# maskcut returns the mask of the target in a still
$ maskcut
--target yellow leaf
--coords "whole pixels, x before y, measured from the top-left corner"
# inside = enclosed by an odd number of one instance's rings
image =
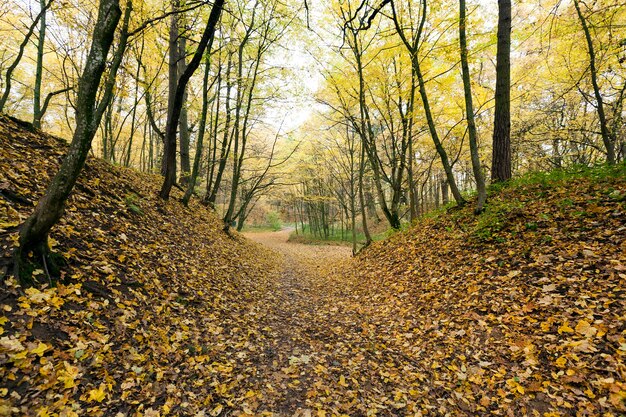
[[[39,410],[36,415],[38,417],[51,417],[52,415],[49,411],[47,407],[44,406],[43,408],[39,409]]]
[[[219,415],[222,411],[223,409],[223,405],[219,404],[211,411],[211,415],[215,417]]]
[[[44,343],[42,343],[40,342],[37,348],[31,350],[30,352],[35,354],[41,357],[48,348],[50,348],[50,346],[48,346]]]
[[[590,338],[594,336],[597,332],[596,328],[592,326],[588,322],[584,320],[580,320],[577,325],[575,329],[576,333],[583,335],[586,337]]]
[[[564,357],[559,357],[555,362],[557,366],[561,368],[565,367],[566,363],[567,363],[567,359]]]
[[[12,361],[24,359],[26,358],[28,351],[26,350],[24,350],[16,354],[10,355],[10,357]]]
[[[11,222],[0,222],[0,229],[2,229],[14,227],[18,226],[21,223],[18,221],[15,221]]]
[[[98,389],[93,389],[88,392],[89,396],[88,401],[90,402],[94,401],[101,402],[105,399],[106,395],[105,388],[106,388],[104,384],[100,384],[100,385]]]
[[[66,389],[75,387],[76,385],[75,380],[79,373],[79,369],[73,366],[67,362],[64,362],[64,369],[60,371],[58,377],[57,377],[59,381],[63,382]]]
[[[341,386],[346,387],[349,385],[346,382],[345,377],[342,375],[341,374],[339,381],[339,383],[337,383]]]
[[[575,330],[570,327],[569,326],[567,320],[563,325],[558,328],[558,332],[559,334],[566,333],[573,333],[574,331]]]
[[[54,247],[58,246],[59,242],[51,237],[49,237],[48,240],[48,245],[49,249],[53,249]]]

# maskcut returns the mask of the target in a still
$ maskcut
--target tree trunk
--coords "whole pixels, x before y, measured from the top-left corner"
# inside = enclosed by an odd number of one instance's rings
[[[20,230],[19,246],[15,254],[15,273],[21,280],[20,267],[31,250],[41,257],[45,266],[47,262],[47,238],[50,230],[62,215],[66,201],[76,182],[79,174],[83,167],[103,113],[110,100],[110,94],[106,94],[96,108],[96,101],[102,76],[106,67],[106,59],[113,41],[115,31],[121,16],[119,0],[101,0],[90,49],[85,66],[79,82],[75,120],[76,126],[71,144],[60,168],[31,216],[25,221]],[[119,63],[115,59],[108,81],[114,79]],[[131,11],[127,10],[124,25],[126,30]],[[117,52],[121,55],[124,49],[121,44]]]
[[[176,94],[176,89],[179,81],[178,66],[179,53],[178,42],[179,31],[178,24],[178,16],[177,11],[180,5],[179,0],[171,0],[171,11],[168,44],[169,57],[168,68],[168,96],[167,119],[167,123],[169,123],[173,113],[174,109]],[[168,169],[167,165],[169,156],[168,152],[173,154],[174,162],[172,175],[176,178],[176,164],[175,143],[174,149],[170,152],[167,144],[165,143],[166,139],[164,134],[164,152],[161,170],[163,175],[166,176]],[[174,136],[174,141],[177,139]]]
[[[45,0],[40,0],[41,15],[40,20],[40,26],[37,47],[37,55],[35,79],[33,95],[33,127],[37,129],[41,128],[41,119],[42,115],[41,108],[41,88],[43,73],[43,64],[46,28],[46,4]]]
[[[440,140],[435,124],[434,118],[430,107],[424,79],[419,60],[418,54],[421,37],[426,20],[427,8],[427,0],[421,0],[423,3],[419,26],[416,34],[412,41],[409,41],[398,19],[393,1],[391,1],[393,20],[397,32],[411,56],[412,69],[417,77],[420,95],[430,134],[440,159],[453,195],[458,205],[466,203],[457,186],[449,159],[447,153]]]
[[[365,247],[369,246],[372,242],[372,240],[367,221],[367,207],[365,202],[364,193],[364,182],[365,160],[366,158],[364,146],[361,142],[361,152],[359,166],[359,174],[358,178],[359,182],[359,200],[361,208],[362,222],[363,233],[364,233],[366,240]]]
[[[210,50],[211,46],[208,46],[208,51],[206,59],[205,68],[203,79],[202,98],[202,105],[201,116],[198,129],[198,136],[196,148],[196,154],[194,158],[193,170],[189,179],[187,189],[183,199],[183,204],[187,206],[195,187],[196,182],[199,170],[200,161],[202,156],[203,146],[209,103],[209,97],[208,97],[210,88],[209,84],[210,62]]]
[[[230,134],[230,123],[232,118],[230,106],[230,98],[232,87],[232,82],[230,79],[232,67],[232,55],[229,55],[226,71],[225,117],[225,124],[220,152],[219,162],[217,167],[217,171],[215,175],[215,181],[212,186],[211,191],[207,198],[207,204],[214,208],[215,206],[217,196],[226,166],[228,155],[230,152],[232,137]]]
[[[214,37],[216,27],[220,17],[224,4],[224,0],[215,0],[206,26],[193,57],[178,81],[174,98],[173,106],[168,114],[168,120],[166,125],[165,148],[164,154],[165,166],[165,178],[159,194],[160,197],[165,200],[169,198],[170,191],[176,180],[176,132],[182,106],[185,90],[188,82],[191,77],[200,64],[203,55],[208,45]]]
[[[468,60],[468,53],[466,35],[466,29],[467,25],[465,0],[459,0],[460,12],[459,33],[461,62],[466,112],[469,140],[472,168],[477,188],[477,202],[475,210],[476,214],[482,212],[484,204],[486,200],[486,187],[485,180],[480,161],[478,145],[478,138],[475,120]]]
[[[609,129],[604,107],[603,99],[600,90],[597,78],[596,58],[592,40],[589,28],[580,8],[579,0],[574,0],[574,4],[585,36],[589,56],[590,72],[594,94],[596,101],[596,108],[599,120],[602,139],[606,150],[607,158],[607,162],[612,165],[616,162],[615,151],[615,139]]]
[[[46,11],[52,4],[54,0],[50,0],[40,11],[31,25],[18,49],[18,53],[12,64],[7,69],[5,76],[5,89],[0,99],[0,112],[3,111],[10,94],[12,83],[12,74],[19,64],[24,54],[24,52],[35,29],[41,18],[45,15]]]
[[[180,139],[179,143],[180,161],[180,170],[179,179],[180,185],[184,186],[188,184],[190,172],[190,136],[187,105],[188,97],[187,88],[184,89],[183,98],[179,126],[179,135]],[[178,53],[178,57],[177,70],[179,75],[182,75],[186,66],[186,38],[183,36],[179,36],[178,43],[179,52]]]
[[[511,0],[498,0],[498,21],[497,44],[496,85],[493,143],[492,166],[492,182],[501,182],[511,179],[511,154],[510,131],[511,124],[510,117],[510,58],[511,36]]]

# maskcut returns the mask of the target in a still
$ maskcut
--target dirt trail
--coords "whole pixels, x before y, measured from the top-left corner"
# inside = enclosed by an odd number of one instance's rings
[[[383,330],[385,325],[372,306],[363,307],[359,286],[353,279],[349,262],[351,251],[350,247],[305,245],[286,242],[290,231],[272,233],[250,233],[247,237],[276,251],[282,256],[282,268],[271,289],[259,306],[263,311],[259,316],[264,338],[264,353],[257,363],[255,389],[262,392],[260,404],[255,404],[255,415],[290,416],[392,416],[405,415],[400,410],[405,406],[396,395],[410,391],[408,387],[412,379],[398,373],[399,369],[414,375],[418,370],[412,360],[402,355],[396,347],[392,347]]]
[[[247,237],[278,252],[282,258],[282,267],[274,289],[267,294],[267,298],[262,304],[267,310],[264,316],[264,329],[269,335],[269,345],[265,350],[265,359],[259,366],[259,376],[265,385],[260,387],[266,394],[266,407],[279,416],[306,415],[310,412],[312,393],[317,381],[316,374],[320,372],[332,348],[335,344],[333,328],[341,328],[342,320],[337,314],[339,310],[332,305],[331,298],[335,296],[337,287],[328,282],[326,278],[332,268],[340,268],[340,262],[349,258],[351,252],[349,247],[335,246],[319,246],[291,243],[287,242],[290,230],[277,232],[249,233]]]

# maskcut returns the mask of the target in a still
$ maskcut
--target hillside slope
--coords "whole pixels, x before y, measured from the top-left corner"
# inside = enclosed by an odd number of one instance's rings
[[[46,287],[47,278],[44,270],[34,272],[43,287],[22,290],[12,278],[2,284],[0,322],[0,415],[114,415],[131,411],[143,416],[155,411],[177,415],[193,415],[217,404],[242,400],[249,389],[241,375],[255,356],[247,351],[263,345],[263,336],[255,333],[259,297],[264,293],[273,264],[269,252],[241,237],[230,238],[221,231],[221,223],[211,211],[194,202],[188,210],[178,202],[181,196],[175,193],[168,203],[156,199],[160,179],[90,158],[70,199],[64,216],[51,233],[53,249],[67,260],[63,282],[55,288]],[[65,148],[64,142],[44,134],[31,132],[12,120],[0,117],[0,247],[5,267],[17,237],[16,226],[28,215],[57,169]],[[247,341],[258,338],[254,347]]]
[[[505,188],[491,197],[485,213],[477,217],[471,213],[471,207],[450,210],[434,218],[421,221],[410,230],[373,245],[354,264],[354,302],[361,317],[377,317],[363,326],[364,332],[418,370],[412,372],[400,371],[389,380],[403,380],[395,398],[399,414],[407,409],[425,415],[596,416],[625,415],[626,403],[626,172],[623,166],[610,170],[603,169],[577,175],[545,175]]]

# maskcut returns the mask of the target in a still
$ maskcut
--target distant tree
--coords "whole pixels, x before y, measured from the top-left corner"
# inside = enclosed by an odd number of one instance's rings
[[[15,71],[24,55],[25,50],[39,22],[44,19],[43,27],[45,27],[45,18],[46,10],[50,8],[54,0],[50,0],[46,5],[42,0],[42,7],[30,26],[22,42],[20,43],[17,54],[11,65],[9,65],[5,74],[5,88],[3,93],[0,97],[0,112],[3,111],[11,92],[13,71]]]

